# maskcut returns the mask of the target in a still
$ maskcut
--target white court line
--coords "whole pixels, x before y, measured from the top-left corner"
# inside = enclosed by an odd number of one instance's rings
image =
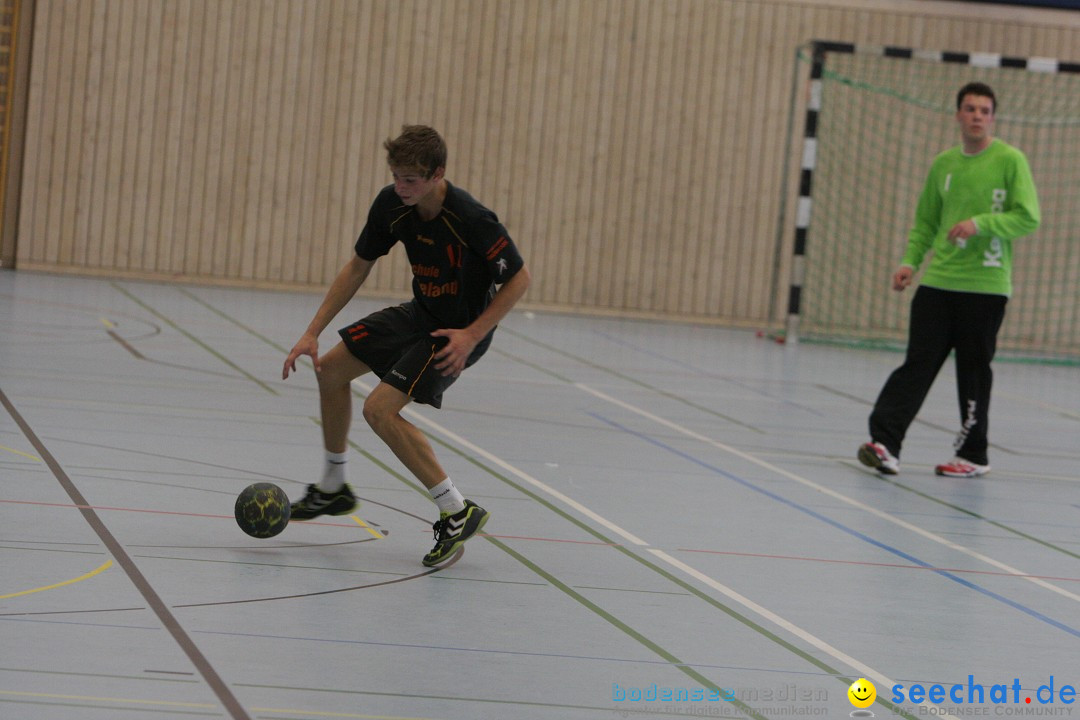
[[[893,680],[787,620],[700,571],[658,549],[651,548],[647,551],[660,559],[745,607],[761,617],[765,618],[859,672],[862,677],[869,679],[884,689],[890,689],[897,683]],[[938,717],[951,717],[951,715],[943,714]]]
[[[1080,596],[964,546],[873,507],[744,452],[689,429],[580,383],[575,383],[576,387],[599,398],[691,438],[710,445],[838,500],[923,537],[997,568],[1009,574],[1028,581],[1072,600],[1080,602]]]
[[[646,550],[659,559],[720,593],[759,616],[790,632],[829,656],[855,670],[862,676],[885,688],[890,688],[897,683],[882,673],[839,650],[823,640],[776,614],[698,570],[658,549],[650,548]],[[407,407],[402,411],[412,419],[435,430],[440,434],[513,475],[572,507],[613,532],[639,546],[646,547],[648,543],[546,484],[412,409]],[[352,383],[369,394],[373,388],[358,380]],[[574,385],[603,399],[608,398],[583,385]],[[952,714],[942,713],[936,717],[955,718]]]
[[[407,407],[404,413],[436,430],[444,436],[480,455],[490,462],[515,475],[561,501],[631,543],[640,546],[647,546],[648,543],[594,512],[575,500],[537,479],[530,476],[496,456],[471,443],[443,426]],[[369,394],[373,388],[358,380],[351,381]]]

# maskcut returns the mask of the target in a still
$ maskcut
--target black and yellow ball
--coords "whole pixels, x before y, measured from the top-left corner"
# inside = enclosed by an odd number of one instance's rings
[[[277,535],[283,531],[288,523],[290,515],[290,502],[284,491],[273,483],[255,483],[245,488],[238,496],[235,503],[234,513],[237,524],[248,535],[258,538],[269,538]]]

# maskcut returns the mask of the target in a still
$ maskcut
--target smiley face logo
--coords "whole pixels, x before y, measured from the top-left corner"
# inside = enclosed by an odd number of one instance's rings
[[[857,708],[866,708],[873,704],[876,698],[876,688],[872,683],[864,678],[860,678],[849,687],[848,692],[848,697],[851,704]]]

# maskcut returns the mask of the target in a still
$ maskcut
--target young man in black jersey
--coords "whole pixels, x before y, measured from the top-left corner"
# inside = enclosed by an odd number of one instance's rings
[[[394,182],[376,196],[352,257],[337,275],[309,326],[285,360],[282,378],[287,378],[301,354],[310,356],[317,373],[326,461],[322,480],[309,486],[305,496],[291,505],[291,520],[307,520],[324,514],[341,515],[352,512],[357,502],[346,480],[347,437],[352,417],[351,380],[371,371],[382,380],[364,402],[363,416],[375,433],[425,486],[440,509],[440,517],[434,526],[436,544],[421,562],[428,567],[445,561],[486,523],[489,513],[462,495],[440,465],[423,433],[402,417],[401,410],[412,401],[440,407],[443,392],[488,349],[496,325],[526,292],[531,274],[507,232],[494,213],[445,179],[447,148],[437,131],[425,126],[404,126],[401,136],[383,143]],[[377,260],[399,242],[404,246],[413,271],[413,300],[378,311],[339,331],[341,342],[323,356],[318,353],[318,336],[357,292]]]

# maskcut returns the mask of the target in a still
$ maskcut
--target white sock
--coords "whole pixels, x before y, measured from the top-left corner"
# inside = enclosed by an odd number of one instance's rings
[[[317,486],[323,493],[332,493],[340,491],[345,484],[347,478],[346,474],[347,452],[337,453],[326,451],[325,455],[326,461],[322,478]]]
[[[436,486],[428,490],[433,500],[437,505],[441,513],[455,514],[465,508],[463,496],[453,483],[450,478],[447,477]]]

